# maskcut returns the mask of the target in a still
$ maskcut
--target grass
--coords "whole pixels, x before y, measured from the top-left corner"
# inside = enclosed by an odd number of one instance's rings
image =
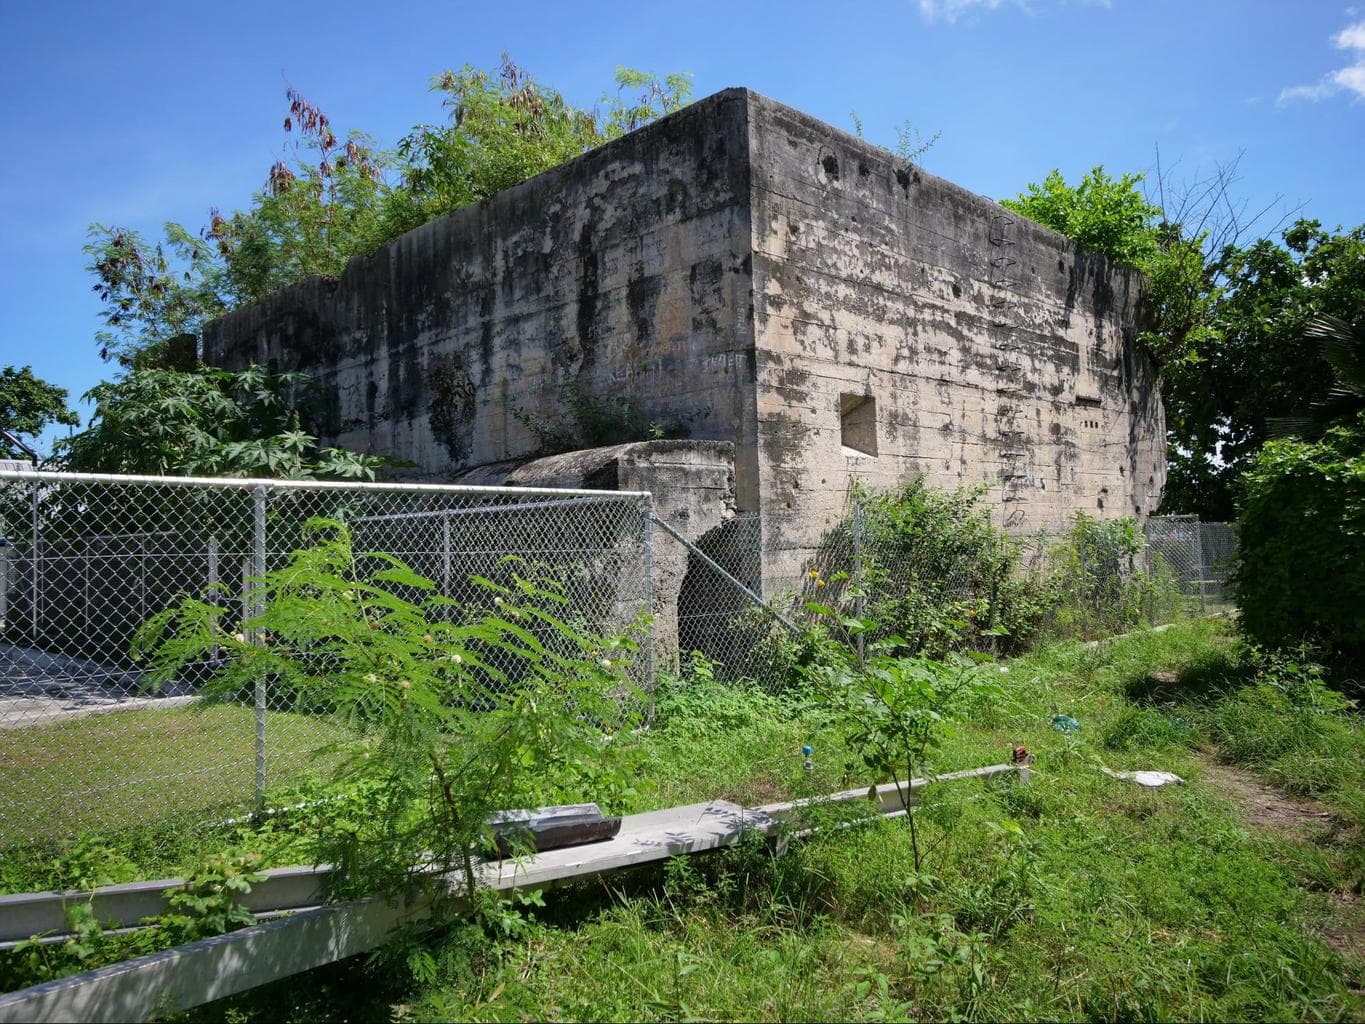
[[[193,1019],[513,1020],[1038,1018],[1078,1020],[1365,1019],[1365,968],[1322,941],[1361,880],[1354,869],[1365,735],[1352,711],[1307,685],[1284,663],[1267,667],[1235,644],[1227,624],[1203,621],[1089,647],[1057,646],[1005,666],[1002,697],[976,709],[949,741],[935,767],[944,771],[996,762],[1020,742],[1037,755],[1031,786],[969,782],[932,787],[917,817],[929,858],[916,874],[903,822],[887,821],[816,836],[776,861],[757,845],[557,891],[543,908],[503,907],[490,917],[394,943],[381,961],[342,964],[201,1009]],[[754,803],[857,778],[839,743],[810,709],[764,696],[697,685],[665,693],[655,729],[620,746],[654,784],[631,799],[654,806],[721,795]],[[1234,760],[1289,790],[1311,793],[1343,823],[1332,835],[1267,833],[1245,822],[1241,807],[1214,783],[1210,760]],[[1100,767],[1177,771],[1189,784],[1150,791],[1106,777]],[[1051,728],[1054,714],[1074,716],[1082,728],[1071,736]],[[802,772],[799,746],[815,746],[816,779]]]
[[[0,764],[15,766],[0,775],[0,892],[26,891],[40,881],[47,862],[64,847],[68,836],[102,836],[125,857],[133,859],[142,877],[153,877],[186,864],[206,846],[224,841],[207,825],[251,810],[255,781],[255,719],[253,709],[236,704],[127,711],[87,717],[37,728],[0,731]],[[312,754],[339,736],[338,728],[323,718],[270,711],[267,715],[269,781],[276,787],[300,782],[323,767]]]

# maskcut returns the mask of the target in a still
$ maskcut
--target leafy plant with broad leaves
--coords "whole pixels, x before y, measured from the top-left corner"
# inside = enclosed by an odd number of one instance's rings
[[[1238,562],[1234,575],[1241,630],[1252,640],[1267,647],[1289,647],[1306,642],[1319,648],[1342,676],[1359,678],[1365,670],[1365,556],[1365,413],[1358,413],[1354,421],[1329,428],[1318,441],[1277,440],[1266,443],[1242,479],[1242,506],[1238,521]]]
[[[1218,260],[1221,283],[1210,313],[1209,329],[1194,349],[1195,359],[1165,368],[1162,390],[1173,447],[1165,508],[1199,513],[1203,519],[1230,519],[1235,516],[1240,482],[1267,441],[1290,432],[1296,423],[1311,440],[1333,422],[1350,420],[1357,405],[1339,393],[1360,359],[1331,341],[1360,327],[1365,306],[1365,225],[1329,233],[1315,220],[1299,220],[1283,231],[1279,240],[1267,238],[1222,252]]]
[[[295,372],[276,372],[255,364],[240,372],[201,367],[189,372],[163,368],[133,369],[119,379],[98,384],[86,396],[97,404],[88,429],[57,443],[53,462],[61,469],[83,472],[285,478],[373,479],[384,458],[322,446],[301,426],[314,396],[307,375]]]
[[[570,618],[563,587],[520,561],[509,560],[506,583],[473,576],[486,601],[461,605],[439,593],[435,584],[389,554],[353,551],[349,529],[340,521],[317,519],[307,523],[308,546],[293,553],[288,564],[257,581],[252,599],[262,609],[234,633],[227,628],[221,606],[191,598],[151,618],[137,635],[134,654],[147,659],[152,680],[165,681],[192,664],[216,657],[219,667],[205,688],[208,696],[231,700],[265,684],[300,708],[323,709],[350,726],[350,737],[335,749],[342,789],[364,788],[373,795],[363,815],[320,816],[318,858],[339,865],[338,888],[349,893],[397,890],[412,880],[414,872],[459,872],[470,897],[479,883],[475,862],[490,840],[489,816],[497,811],[537,805],[556,789],[556,779],[581,761],[611,765],[610,733],[633,726],[644,703],[626,671],[639,646],[631,635],[601,637]]]
[[[207,858],[194,867],[181,884],[165,891],[168,907],[163,913],[143,918],[137,931],[120,932],[109,929],[97,917],[93,895],[98,887],[131,880],[137,874],[133,865],[96,838],[84,840],[53,866],[67,897],[64,906],[67,937],[59,942],[45,941],[46,936],[33,936],[0,953],[0,988],[9,991],[249,926],[257,920],[241,901],[264,876],[258,870],[262,860],[258,853],[230,850]]]
[[[150,950],[190,942],[255,924],[255,915],[240,902],[264,876],[258,869],[263,859],[257,852],[230,850],[208,858],[194,868],[181,885],[167,891],[168,907],[166,912],[144,922],[153,926],[155,935],[143,937],[144,946]]]

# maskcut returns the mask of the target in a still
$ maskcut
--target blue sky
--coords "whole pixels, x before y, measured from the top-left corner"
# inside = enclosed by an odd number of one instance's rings
[[[4,4],[0,9],[0,140],[7,155],[0,167],[0,363],[24,365],[77,396],[113,371],[96,356],[97,310],[81,248],[89,222],[100,221],[154,233],[169,218],[198,229],[211,207],[244,207],[284,148],[285,87],[293,84],[344,129],[362,128],[389,145],[415,123],[441,117],[427,83],[440,70],[469,63],[492,68],[502,51],[574,100],[589,105],[609,89],[616,65],[693,73],[696,96],[742,84],[849,130],[855,110],[870,140],[894,146],[896,126],[905,120],[943,137],[922,161],[930,170],[992,197],[1011,195],[1057,166],[1071,179],[1098,162],[1112,171],[1149,169],[1159,144],[1163,161],[1192,176],[1245,150],[1238,192],[1257,208],[1279,195],[1331,227],[1365,222],[1365,8],[1312,0],[1270,2],[1178,0],[882,0],[878,4],[821,2],[644,4],[423,2],[400,4],[334,2],[317,7],[238,0],[230,4],[101,3]]]

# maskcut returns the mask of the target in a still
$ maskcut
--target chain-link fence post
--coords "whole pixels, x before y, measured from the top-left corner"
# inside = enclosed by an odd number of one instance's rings
[[[91,572],[92,552],[88,541],[81,557],[82,573],[82,622],[87,633],[93,629],[93,618],[91,586]]]
[[[207,539],[207,552],[205,602],[218,608],[220,601],[219,584],[219,541],[216,534],[210,534]],[[220,646],[215,642],[211,648],[210,655],[211,661],[216,664],[220,653]]]
[[[8,620],[8,606],[11,577],[11,567],[13,560],[13,544],[7,537],[0,536],[0,631],[4,628]]]
[[[866,593],[863,552],[864,541],[863,532],[864,526],[862,502],[859,497],[855,497],[853,508],[853,532],[855,595],[855,615],[861,624],[865,614],[865,599]],[[861,628],[856,638],[856,647],[860,663],[865,663],[865,637]]]
[[[653,553],[653,504],[652,493],[641,499],[642,511],[641,535],[644,570],[644,606],[650,618],[644,641],[646,700],[645,716],[646,722],[652,723],[653,717],[655,682],[655,647]]]
[[[449,597],[452,592],[452,552],[451,548],[452,532],[451,516],[448,510],[441,515],[442,535],[442,595]]]
[[[1203,531],[1201,522],[1196,515],[1194,519],[1193,537],[1195,550],[1194,555],[1194,563],[1197,568],[1197,583],[1199,590],[1199,604],[1201,617],[1206,614],[1206,574],[1204,563],[1202,542],[1203,538]]]
[[[266,486],[258,485],[253,491],[253,544],[251,560],[251,579],[247,584],[255,588],[251,602],[251,613],[254,618],[263,612],[265,595],[263,579],[266,569]],[[266,680],[263,674],[257,674],[254,687],[255,723],[255,811],[259,814],[264,810],[267,775],[267,703]],[[258,627],[252,630],[251,642],[257,646],[264,646],[265,640]]]
[[[1076,603],[1081,612],[1082,630],[1082,638],[1086,640],[1092,639],[1091,622],[1091,585],[1087,555],[1087,546],[1083,541],[1076,544],[1077,574],[1075,585],[1076,593]]]
[[[148,616],[149,607],[147,581],[147,537],[143,535],[138,537],[138,556],[137,561],[139,574],[138,579],[139,618],[144,621]]]
[[[998,634],[996,630],[996,625],[1002,557],[1004,553],[999,546],[1006,543],[1003,536],[997,536],[991,543],[995,556],[993,560],[996,567],[992,572],[988,599],[987,618],[987,625],[991,632],[990,639],[990,653],[992,657],[999,657]]]
[[[40,623],[41,581],[42,575],[40,567],[41,549],[40,522],[40,489],[38,483],[34,482],[31,487],[31,510],[32,532],[30,548],[31,552],[31,638],[36,648],[40,639]]]

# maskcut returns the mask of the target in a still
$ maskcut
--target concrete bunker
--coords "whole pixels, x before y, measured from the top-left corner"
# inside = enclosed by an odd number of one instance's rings
[[[410,461],[406,479],[606,487],[654,492],[657,514],[694,540],[746,515],[755,522],[758,568],[745,577],[764,595],[790,588],[845,508],[851,487],[892,488],[920,476],[941,487],[985,486],[1002,525],[1020,533],[1061,526],[1076,508],[1143,517],[1158,503],[1165,478],[1165,428],[1154,362],[1141,345],[1143,276],[868,143],[746,89],[727,89],[504,192],[415,229],[348,265],[338,281],[307,280],[218,319],[204,330],[205,361],[234,368],[252,361],[309,371],[329,393],[324,441]],[[641,425],[687,423],[687,440],[630,443],[549,456],[533,421],[573,423],[564,395],[607,408],[628,400]],[[676,601],[659,622],[679,642],[678,598],[690,603],[700,578],[656,530],[655,583]]]

